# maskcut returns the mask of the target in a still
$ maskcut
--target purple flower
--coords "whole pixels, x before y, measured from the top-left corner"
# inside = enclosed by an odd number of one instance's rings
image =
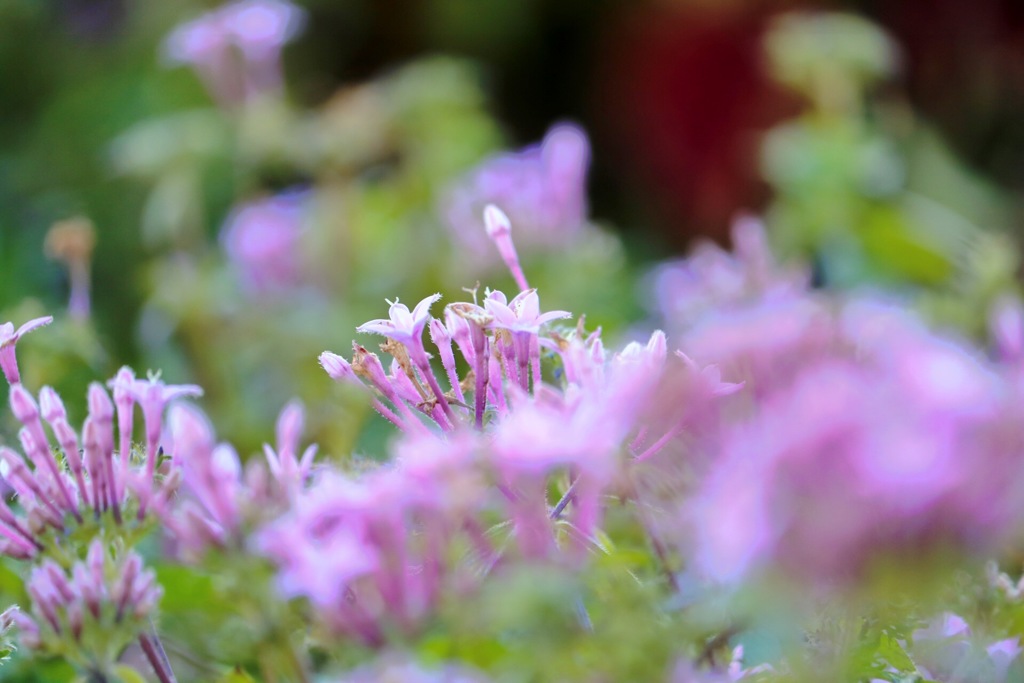
[[[442,295],[438,293],[429,296],[420,301],[411,312],[408,307],[397,300],[389,303],[389,319],[377,319],[369,321],[356,328],[358,332],[380,334],[409,347],[410,351],[417,348],[422,349],[422,332],[431,319],[429,312],[431,305],[440,299]]]
[[[16,330],[11,322],[7,322],[0,325],[0,366],[9,384],[20,384],[20,375],[15,354],[15,346],[23,335],[40,327],[50,324],[53,320],[52,316],[46,316],[31,320],[25,323]]]
[[[382,334],[405,347],[411,360],[430,387],[437,407],[444,416],[439,422],[444,429],[451,429],[456,419],[447,399],[431,369],[428,356],[425,350],[422,337],[424,329],[430,321],[429,307],[442,296],[438,293],[422,299],[410,313],[407,306],[396,301],[390,304],[389,320],[378,319],[367,322],[357,328],[358,332]],[[410,367],[406,372],[412,372]]]
[[[312,488],[294,502],[289,512],[264,528],[255,538],[255,547],[279,565],[278,586],[284,595],[290,597],[303,596],[308,598],[341,628],[346,627],[346,617],[356,631],[366,629],[352,613],[354,602],[346,598],[353,582],[377,569],[379,564],[378,550],[366,539],[366,518],[357,511],[365,507],[369,493],[362,485],[333,473],[324,473]]]
[[[308,197],[308,192],[291,192],[247,203],[235,209],[226,221],[221,238],[229,260],[239,273],[245,286],[255,295],[280,291],[301,284],[304,278],[301,242],[305,230],[304,219]]]
[[[280,0],[242,0],[226,6],[220,10],[222,24],[227,34],[249,59],[256,61],[275,55],[283,46],[294,38],[302,28],[304,21],[304,11],[294,4]]]
[[[145,427],[147,448],[146,453],[146,479],[150,479],[155,471],[156,459],[160,443],[163,413],[167,405],[177,399],[185,397],[197,397],[203,394],[202,388],[196,385],[166,385],[160,380],[158,375],[152,375],[146,380],[135,380],[130,393],[142,409]]]
[[[86,559],[75,561],[68,573],[49,558],[33,569],[26,585],[32,604],[30,613],[22,612],[15,620],[21,634],[21,642],[31,649],[96,663],[101,668],[111,665],[115,656],[132,640],[149,628],[149,619],[162,595],[162,589],[156,582],[154,573],[144,567],[140,556],[133,552],[128,552],[113,560],[108,557],[102,539],[94,539],[89,547]],[[86,633],[102,633],[115,642],[87,637]]]
[[[561,123],[550,130],[541,144],[514,154],[505,154],[490,158],[451,188],[443,204],[443,212],[447,225],[461,244],[474,253],[477,259],[492,258],[493,249],[488,242],[483,216],[485,207],[490,204],[500,207],[516,227],[520,246],[529,249],[558,247],[570,243],[579,237],[586,223],[586,175],[590,154],[586,133],[576,126]]]
[[[182,470],[187,489],[198,501],[214,524],[208,527],[214,534],[219,544],[235,531],[240,520],[240,483],[241,465],[237,454],[229,446],[216,444],[212,428],[204,415],[196,408],[179,403],[171,408],[168,419],[171,445],[171,455],[174,461]],[[194,534],[187,533],[189,545],[202,546],[195,541]]]
[[[280,90],[282,85],[280,55],[282,47],[299,33],[304,22],[305,14],[299,7],[283,0],[239,0],[177,27],[167,38],[163,47],[164,56],[171,63],[191,65],[195,68],[213,97],[226,107],[232,107],[243,101]]]
[[[529,289],[519,293],[510,303],[501,291],[489,291],[484,301],[484,309],[493,317],[488,327],[506,329],[513,333],[522,332],[535,335],[539,333],[540,327],[553,320],[569,318],[572,314],[567,311],[557,310],[541,313],[539,303],[539,297],[535,289]]]
[[[722,425],[720,452],[691,507],[698,566],[719,580],[734,581],[765,565],[780,566],[790,573],[819,578],[852,578],[879,554],[894,553],[908,545],[918,549],[943,544],[989,548],[1008,532],[1019,507],[1019,493],[1024,483],[1017,473],[1018,449],[1005,431],[1016,417],[1008,400],[1012,395],[984,363],[953,343],[927,332],[903,311],[859,302],[849,305],[835,322],[836,343],[822,359],[805,358],[789,383],[769,383],[753,413]]]
[[[804,270],[778,267],[769,249],[763,224],[756,217],[741,215],[733,223],[732,231],[735,255],[710,242],[700,243],[686,259],[666,263],[654,268],[649,279],[654,312],[660,315],[672,332],[688,329],[708,318],[713,319],[723,312],[748,309],[805,295],[809,287],[809,276]]]
[[[264,444],[264,453],[272,476],[288,495],[294,495],[301,488],[311,471],[312,463],[317,451],[317,445],[310,445],[300,456],[298,450],[305,419],[305,413],[301,403],[296,400],[289,403],[281,412],[276,427],[276,449]]]

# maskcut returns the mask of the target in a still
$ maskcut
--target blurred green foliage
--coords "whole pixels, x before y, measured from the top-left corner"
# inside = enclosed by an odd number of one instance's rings
[[[898,96],[888,95],[879,86],[892,80],[899,66],[899,49],[877,25],[849,14],[793,13],[777,18],[765,40],[774,75],[803,96],[808,106],[803,114],[769,132],[764,142],[763,173],[776,193],[767,215],[773,235],[782,252],[813,260],[822,285],[844,288],[882,286],[907,293],[938,320],[976,335],[983,332],[989,310],[998,296],[1016,288],[1018,249],[1009,232],[1013,215],[1010,201],[963,166]]]

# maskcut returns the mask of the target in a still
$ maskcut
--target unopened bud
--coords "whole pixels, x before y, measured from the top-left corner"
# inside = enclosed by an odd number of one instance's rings
[[[349,362],[339,355],[326,351],[319,356],[319,361],[322,367],[333,380],[341,382],[344,381],[354,381],[356,378]]]
[[[58,393],[52,388],[48,386],[44,386],[40,391],[40,407],[42,414],[47,421],[52,424],[59,420],[66,420],[67,416],[65,407]]]
[[[113,405],[108,394],[101,384],[94,382],[90,384],[88,395],[88,406],[90,415],[100,421],[109,421],[113,419],[114,410]]]
[[[10,396],[10,404],[12,412],[19,421],[25,425],[38,419],[39,414],[37,404],[29,391],[20,384],[16,384],[11,387]]]

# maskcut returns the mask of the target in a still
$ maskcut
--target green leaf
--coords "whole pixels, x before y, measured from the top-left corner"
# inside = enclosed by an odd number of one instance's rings
[[[878,649],[878,655],[886,661],[886,662],[900,671],[908,673],[916,672],[917,668],[913,661],[898,640],[883,632],[880,637]]]

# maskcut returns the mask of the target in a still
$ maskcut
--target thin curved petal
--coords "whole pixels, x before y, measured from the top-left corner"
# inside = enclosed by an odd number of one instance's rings
[[[553,320],[570,318],[573,316],[570,312],[562,310],[555,310],[539,315],[534,322],[537,327]]]
[[[432,304],[441,299],[441,293],[436,293],[423,299],[417,304],[412,313],[412,319],[417,323],[428,318],[429,318],[429,310]]]

